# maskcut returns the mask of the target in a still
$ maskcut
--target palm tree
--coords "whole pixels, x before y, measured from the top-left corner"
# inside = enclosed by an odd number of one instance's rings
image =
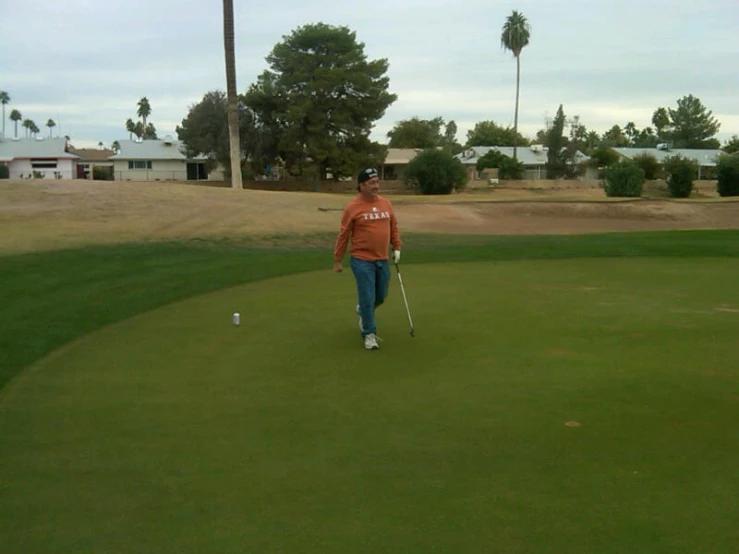
[[[16,139],[17,137],[17,130],[18,122],[22,120],[22,118],[21,111],[20,113],[17,109],[13,109],[10,114],[10,120],[14,122],[15,127],[15,131],[14,135]]]
[[[232,188],[243,188],[241,169],[241,163],[238,107],[237,103],[234,34],[233,0],[223,0],[224,43],[227,87],[227,105],[230,151],[231,173]]]
[[[147,122],[147,118],[151,113],[151,107],[149,101],[147,97],[143,97],[138,101],[138,106],[137,115],[143,119],[143,127],[146,128]]]
[[[36,122],[31,121],[31,125],[30,130],[31,134],[36,138],[36,136],[40,131],[40,130],[36,124],[34,123]]]
[[[30,119],[27,119],[23,120],[22,125],[26,130],[26,138],[28,138],[29,134],[29,132],[34,125],[33,121],[30,120]]]
[[[126,129],[129,133],[129,140],[133,140],[132,138],[133,134],[135,131],[135,125],[132,119],[130,118],[125,122]]]
[[[0,91],[0,101],[2,104],[2,139],[6,138],[5,137],[5,105],[9,103],[11,99],[9,95],[6,91]]]
[[[118,141],[116,139],[111,145],[111,149],[117,153],[119,150],[120,152],[120,145]]]
[[[52,138],[52,130],[56,125],[56,123],[52,120],[54,119],[49,119],[46,124],[46,125],[49,129],[49,138]]]
[[[519,102],[520,74],[520,54],[523,48],[529,43],[530,35],[530,26],[524,16],[514,9],[511,14],[507,19],[502,29],[501,38],[501,45],[506,50],[510,50],[516,59],[516,97],[514,123],[514,143],[513,158],[517,159],[518,116]]]

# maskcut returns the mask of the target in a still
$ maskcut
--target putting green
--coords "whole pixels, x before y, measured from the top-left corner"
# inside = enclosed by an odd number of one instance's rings
[[[739,437],[735,430],[739,396],[737,259],[647,258],[406,265],[402,271],[417,334],[411,339],[394,269],[389,300],[378,311],[380,351],[364,351],[359,338],[351,273],[321,272],[277,278],[193,298],[126,320],[78,340],[29,368],[0,394],[0,417],[7,425],[0,437],[0,552],[48,552],[352,552],[710,552],[736,543]],[[232,312],[241,312],[241,326],[231,325]]]

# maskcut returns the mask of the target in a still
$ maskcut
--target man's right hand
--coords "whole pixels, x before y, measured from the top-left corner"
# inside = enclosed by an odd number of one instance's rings
[[[333,267],[333,271],[338,273],[342,271],[342,266],[341,262],[334,262]]]

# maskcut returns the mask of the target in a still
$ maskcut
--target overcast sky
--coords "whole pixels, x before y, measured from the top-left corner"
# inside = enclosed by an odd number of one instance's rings
[[[562,103],[567,117],[578,115],[585,126],[600,132],[632,120],[640,129],[651,124],[651,115],[658,106],[675,107],[679,97],[695,94],[721,123],[720,142],[739,132],[739,0],[516,0],[285,0],[274,2],[234,0],[238,90],[244,92],[268,66],[265,58],[276,44],[301,25],[320,22],[346,26],[356,33],[369,59],[388,58],[390,90],[399,97],[373,129],[373,139],[386,143],[386,133],[399,121],[415,116],[457,121],[461,143],[477,121],[489,120],[513,126],[515,91],[515,60],[499,46],[501,26],[514,8],[522,12],[531,24],[531,40],[521,56],[520,132],[532,138]],[[129,117],[135,120],[137,99],[147,95],[153,109],[150,118],[161,136],[171,133],[208,89],[225,89],[221,0],[0,0],[0,88],[12,96],[5,117],[14,107],[42,129],[49,117],[59,123],[54,132],[70,135],[78,148],[128,138],[124,123]],[[13,136],[13,123],[6,119],[6,136]]]

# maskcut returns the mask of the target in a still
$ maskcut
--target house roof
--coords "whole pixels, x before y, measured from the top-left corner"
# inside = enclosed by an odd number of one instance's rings
[[[70,152],[76,155],[85,160],[107,160],[110,156],[114,154],[114,150],[104,149],[70,149]]]
[[[715,166],[718,156],[726,152],[719,149],[673,149],[651,148],[627,148],[617,147],[613,149],[620,155],[631,159],[636,156],[646,154],[653,156],[661,164],[666,158],[677,155],[694,160],[702,166]]]
[[[466,149],[455,157],[461,161],[464,165],[476,165],[477,161],[491,150],[495,150],[506,156],[513,158],[513,147],[497,146],[474,146]],[[517,147],[517,159],[525,166],[544,166],[547,162],[547,157],[548,147],[536,145],[524,146]],[[575,155],[575,163],[580,163],[590,158],[578,150]]]
[[[193,158],[188,158],[185,153],[185,144],[168,136],[163,139],[145,139],[140,141],[122,140],[117,141],[120,148],[119,152],[109,157],[110,160],[183,160],[192,159],[205,160],[205,156],[200,156]]]
[[[0,161],[8,162],[17,159],[45,158],[64,159],[76,159],[79,157],[68,151],[67,146],[67,139],[63,138],[44,138],[35,139],[31,138],[15,139],[7,139],[0,142]]]
[[[387,154],[385,159],[384,164],[388,165],[399,164],[407,164],[423,149],[415,148],[388,148]]]

